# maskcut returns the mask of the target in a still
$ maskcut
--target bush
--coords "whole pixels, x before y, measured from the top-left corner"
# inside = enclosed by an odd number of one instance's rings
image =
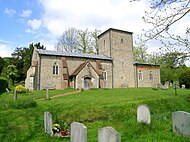
[[[24,86],[20,85],[19,85],[15,87],[15,90],[19,93],[25,93],[26,92],[26,88]]]
[[[6,88],[8,88],[8,82],[6,78],[0,77],[0,93],[2,93],[6,91]]]
[[[181,73],[181,74],[179,78],[179,83],[180,87],[183,85],[181,84],[185,84],[185,86],[187,89],[190,88],[190,70],[186,70],[185,72]]]

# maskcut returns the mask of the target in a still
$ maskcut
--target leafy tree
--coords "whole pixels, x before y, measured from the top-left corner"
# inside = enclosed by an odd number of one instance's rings
[[[3,68],[5,64],[5,63],[4,59],[0,57],[0,75],[1,75]]]
[[[67,30],[63,32],[63,34],[59,37],[58,42],[56,46],[57,50],[60,51],[76,52],[78,47],[79,47],[78,32],[78,30],[74,28],[71,28],[67,29]]]
[[[159,65],[161,64],[160,59],[161,61],[161,55],[158,53],[155,52],[148,55],[148,63],[152,64]]]
[[[98,35],[100,35],[101,31],[96,29],[95,30],[91,32],[92,40],[92,46],[95,51],[96,54],[99,54],[98,39]]]
[[[144,45],[141,45],[134,47],[134,57],[136,62],[145,63],[147,63],[148,54],[147,51],[147,47]]]
[[[181,57],[182,55],[183,57],[183,53],[177,52],[171,52],[169,53],[170,52],[167,53],[163,56],[162,57],[160,61],[162,64],[162,65],[166,66],[170,68],[173,68],[181,66],[185,66],[185,58]]]
[[[185,85],[186,88],[190,88],[190,80],[189,82],[190,78],[190,69],[189,69],[185,71],[180,75],[179,81],[180,87],[182,84],[186,84]]]
[[[7,68],[7,76],[11,81],[12,79],[12,83],[14,86],[15,81],[18,76],[18,71],[16,66],[14,65],[9,65]]]
[[[89,33],[88,29],[87,29],[83,31],[81,29],[78,34],[79,36],[79,46],[78,50],[83,53],[93,53],[94,51],[93,52],[93,47],[91,46],[90,31]]]
[[[35,47],[37,47],[37,49],[43,49],[45,50],[46,49],[43,44],[42,46],[39,41],[38,43],[35,44],[31,43],[28,48],[24,47],[17,47],[11,55],[12,55],[13,61],[12,59],[12,64],[13,64],[17,67],[18,71],[17,81],[19,82],[25,80],[28,68],[29,68],[31,64],[32,56],[34,48]]]

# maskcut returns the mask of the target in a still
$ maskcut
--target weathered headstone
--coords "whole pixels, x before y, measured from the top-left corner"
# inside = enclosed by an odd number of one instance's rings
[[[73,122],[71,125],[71,142],[87,142],[87,128],[84,124],[76,122]]]
[[[147,105],[141,104],[143,105],[139,105],[137,111],[137,121],[141,123],[145,123],[150,124],[151,120],[150,111]]]
[[[118,132],[114,129],[111,127],[106,127],[98,129],[98,142],[121,142],[121,138]]]
[[[8,88],[6,88],[6,90],[8,94],[8,96],[10,92]]]
[[[44,123],[45,133],[47,133],[51,135],[52,135],[52,117],[51,113],[47,112],[44,112]]]
[[[182,89],[185,89],[185,84],[182,84]]]
[[[14,90],[14,100],[17,100],[17,92],[18,91]]]
[[[172,123],[173,131],[174,131],[181,134],[185,136],[190,136],[190,113],[182,111],[175,111],[177,112],[173,112],[172,115]]]

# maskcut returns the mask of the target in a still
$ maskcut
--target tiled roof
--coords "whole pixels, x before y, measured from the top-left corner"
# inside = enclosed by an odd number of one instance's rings
[[[109,60],[113,60],[113,59],[103,55],[90,54],[84,53],[79,53],[67,52],[52,50],[48,50],[38,49],[39,54],[44,55],[56,56],[71,57],[83,58],[94,59]]]

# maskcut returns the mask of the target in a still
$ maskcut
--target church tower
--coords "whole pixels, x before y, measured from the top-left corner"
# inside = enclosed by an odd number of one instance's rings
[[[107,56],[112,58],[113,59],[112,68],[112,88],[120,88],[135,87],[135,79],[136,81],[135,74],[135,68],[133,64],[134,63],[133,59],[133,37],[132,32],[125,31],[111,28],[109,29],[98,36],[99,53]]]

